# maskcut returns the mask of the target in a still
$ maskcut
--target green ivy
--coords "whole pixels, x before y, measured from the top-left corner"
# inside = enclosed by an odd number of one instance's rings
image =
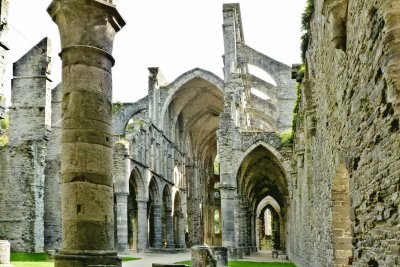
[[[9,112],[7,112],[5,118],[6,119],[1,120],[1,125],[0,125],[2,132],[3,130],[3,135],[0,136],[0,146],[4,146],[8,144],[9,140]]]
[[[298,111],[301,98],[301,83],[296,83],[296,98],[294,107],[293,112],[292,127],[292,129],[293,135],[296,131],[296,127],[298,116]]]
[[[114,114],[121,110],[123,108],[123,104],[120,102],[115,102],[114,104],[113,102],[112,109],[112,114]]]
[[[312,0],[307,0],[305,9],[302,15],[301,20],[301,28],[304,32],[301,37],[301,56],[303,60],[303,63],[305,60],[305,55],[308,48],[309,43],[310,39],[310,31],[311,21],[314,11],[314,1]]]
[[[293,141],[294,137],[293,132],[292,130],[287,130],[280,133],[281,142],[281,146],[284,147],[291,147],[293,145]]]

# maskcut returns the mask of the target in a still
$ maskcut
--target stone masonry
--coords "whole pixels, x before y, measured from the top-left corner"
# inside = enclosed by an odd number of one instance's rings
[[[111,103],[111,70],[114,60],[111,55],[114,35],[124,23],[111,1],[93,0],[54,0],[48,10],[59,27],[62,38],[63,82],[51,92],[49,88],[49,40],[45,39],[15,63],[10,114],[10,143],[0,149],[0,239],[10,240],[13,251],[39,251],[60,248],[56,266],[119,265],[115,251],[170,252],[193,246],[211,255],[206,246],[222,247],[220,257],[228,253],[237,258],[266,247],[283,251],[298,267],[399,266],[399,216],[400,196],[399,181],[400,47],[400,3],[396,0],[357,1],[339,0],[314,0],[310,27],[310,40],[305,56],[305,72],[296,76],[301,94],[298,105],[293,148],[282,143],[281,133],[291,128],[292,112],[296,99],[296,87],[290,67],[252,49],[245,41],[239,4],[223,4],[224,79],[206,70],[195,68],[184,73],[171,82],[166,81],[158,67],[149,67],[148,95],[135,103]],[[248,66],[256,66],[270,75],[276,84],[271,84],[252,74]],[[6,1],[2,1],[1,22],[5,16]],[[254,96],[253,88],[265,94],[265,98]],[[0,114],[4,100],[0,86]],[[0,44],[1,57],[6,49]]]
[[[44,173],[48,140],[50,136],[51,118],[49,75],[50,53],[50,42],[46,37],[14,64],[14,77],[12,81],[12,107],[10,107],[10,140],[8,146],[0,148],[2,170],[1,174],[2,186],[0,190],[1,197],[0,220],[0,235],[2,239],[10,240],[12,249],[16,251],[44,251],[44,195],[45,177]]]
[[[399,125],[399,80],[400,2],[395,0],[381,1],[330,1],[315,0],[311,26],[311,39],[306,55],[306,69],[301,87],[302,93],[295,138],[292,183],[297,184],[291,190],[290,240],[288,246],[288,253],[297,266],[400,266],[399,226],[400,202],[399,191],[400,138]]]
[[[113,166],[111,113],[112,107],[112,81],[111,69],[114,64],[112,53],[114,35],[126,24],[116,9],[114,5],[101,1],[76,1],[54,0],[48,8],[48,12],[59,28],[61,38],[62,80],[62,138],[61,145],[62,207],[62,246],[55,258],[55,267],[81,267],[101,264],[115,266],[121,266],[121,262],[114,251],[114,225],[112,164]]]
[[[8,22],[8,0],[1,0],[0,3],[0,121],[5,118],[6,113],[6,101],[4,93],[4,75],[6,67],[5,63],[5,59],[6,53],[9,49],[7,45],[6,45],[4,41],[4,37],[7,33],[8,29],[7,20]],[[3,131],[3,130],[0,125],[0,136],[2,135]]]

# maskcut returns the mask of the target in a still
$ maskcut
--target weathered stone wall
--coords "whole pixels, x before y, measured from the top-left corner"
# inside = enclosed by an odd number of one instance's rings
[[[0,235],[2,239],[7,239],[11,241],[12,251],[42,251],[44,247],[44,186],[45,178],[44,173],[45,163],[50,126],[50,91],[48,78],[50,58],[50,43],[46,37],[14,64],[14,78],[12,82],[12,99],[13,105],[10,109],[10,141],[9,146],[3,149],[2,155],[8,165],[1,174],[2,184],[2,197],[0,203],[4,208],[0,218]]]
[[[303,85],[303,121],[298,124],[295,147],[297,156],[294,161],[294,171],[297,175],[297,188],[293,188],[291,211],[292,236],[290,252],[292,260],[299,266],[347,266],[343,259],[348,257],[348,251],[353,251],[353,266],[366,266],[373,263],[378,265],[369,266],[398,266],[400,262],[399,251],[399,163],[400,134],[399,129],[399,104],[400,95],[398,89],[399,35],[397,30],[400,25],[400,9],[398,1],[320,1],[314,1],[315,10],[311,24],[311,40],[307,55],[307,68]],[[347,223],[336,224],[339,217],[351,221],[353,231],[348,231]],[[344,199],[339,202],[341,213],[337,212],[337,193]],[[347,206],[346,195],[349,194],[351,207]],[[340,183],[338,190],[338,177],[347,178]],[[315,107],[306,104],[313,98]],[[312,92],[311,97],[304,92]],[[312,130],[316,120],[316,130]]]
[[[0,122],[5,116],[6,102],[4,88],[4,75],[6,68],[6,61],[5,59],[6,53],[9,49],[7,45],[4,41],[4,37],[7,33],[8,29],[8,23],[7,25],[8,17],[8,0],[1,0],[0,3]],[[2,133],[1,125],[0,128],[0,137]]]
[[[51,133],[46,156],[44,199],[44,221],[45,249],[55,249],[61,247],[61,192],[61,157],[61,101],[62,97],[61,90],[61,84],[60,84],[53,89],[52,88],[51,96],[51,119],[52,123],[51,128]]]

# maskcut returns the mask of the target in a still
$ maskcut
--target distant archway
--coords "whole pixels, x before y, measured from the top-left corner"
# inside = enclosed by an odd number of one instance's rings
[[[165,185],[163,192],[162,205],[162,236],[163,248],[174,248],[173,231],[173,226],[172,207],[172,203],[170,190],[168,186],[169,185]]]
[[[173,224],[174,234],[174,239],[175,247],[178,248],[182,248],[186,247],[185,234],[186,236],[186,228],[184,220],[184,215],[182,210],[182,206],[180,194],[181,193],[177,192],[175,193],[174,204]]]
[[[148,238],[150,247],[157,248],[162,248],[161,231],[161,210],[158,185],[155,178],[153,177],[150,182],[149,186],[149,190],[148,213],[148,218],[149,234]]]
[[[129,180],[129,193],[127,206],[128,224],[127,223],[128,231],[128,239],[129,249],[135,251],[139,250],[138,249],[138,208],[137,203],[139,187],[138,188],[138,183],[141,179],[139,172],[135,168],[131,173]]]

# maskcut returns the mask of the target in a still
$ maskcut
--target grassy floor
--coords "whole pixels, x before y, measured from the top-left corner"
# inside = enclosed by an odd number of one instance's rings
[[[233,267],[297,267],[292,263],[283,263],[279,262],[275,263],[271,262],[261,262],[241,261],[229,261],[228,264],[228,266]],[[182,261],[184,262],[179,262],[177,263],[184,264],[185,264],[189,266],[192,266],[191,261]]]
[[[16,267],[54,267],[54,262],[53,260],[49,260],[47,254],[45,253],[11,253],[11,258],[10,256],[11,264],[12,264]],[[122,257],[122,261],[128,261],[137,260],[140,258],[128,257]]]

